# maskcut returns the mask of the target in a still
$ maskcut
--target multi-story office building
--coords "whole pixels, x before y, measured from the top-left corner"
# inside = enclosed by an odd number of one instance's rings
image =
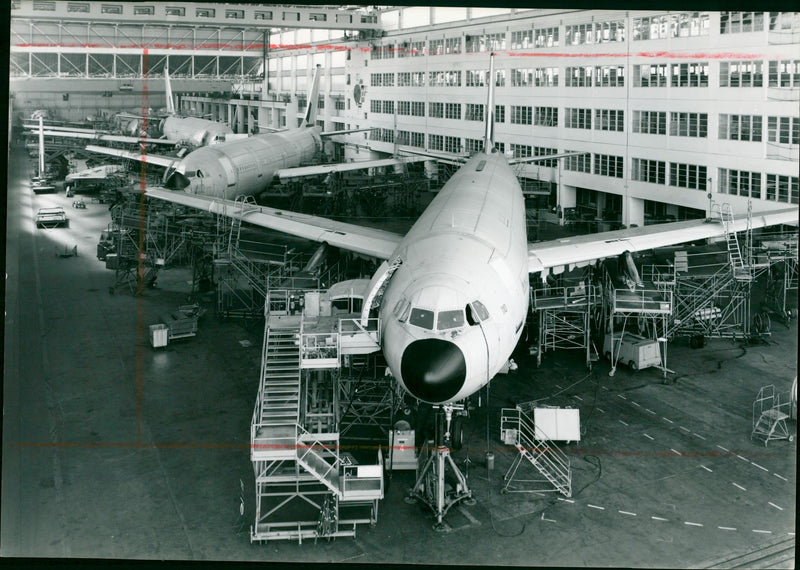
[[[349,135],[346,156],[359,160],[363,154],[392,153],[398,144],[444,153],[469,152],[480,148],[490,52],[496,53],[495,136],[506,154],[521,157],[575,151],[587,154],[527,165],[519,174],[550,193],[550,205],[577,209],[579,215],[640,225],[651,221],[704,216],[713,202],[730,202],[735,212],[744,213],[750,200],[754,212],[798,203],[798,151],[800,139],[800,13],[528,10],[407,7],[382,10],[379,21],[384,36],[370,41],[315,42],[308,31],[284,32],[276,43],[291,48],[270,53],[270,92],[302,92],[316,63],[322,65],[330,79],[324,89],[331,100],[325,115],[330,127],[375,127],[374,132]],[[283,126],[285,117],[278,111],[261,115],[266,126]]]

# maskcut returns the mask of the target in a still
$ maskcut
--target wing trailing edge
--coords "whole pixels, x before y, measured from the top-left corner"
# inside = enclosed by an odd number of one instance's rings
[[[528,262],[529,273],[541,272],[544,277],[548,272],[559,273],[568,268],[585,266],[598,260],[616,256],[629,252],[637,252],[699,240],[726,236],[726,230],[720,221],[694,220],[612,231],[528,244]],[[798,225],[798,208],[788,208],[751,215],[751,225],[753,229],[783,224]],[[743,218],[734,222],[730,231],[739,232],[747,229],[747,220]]]

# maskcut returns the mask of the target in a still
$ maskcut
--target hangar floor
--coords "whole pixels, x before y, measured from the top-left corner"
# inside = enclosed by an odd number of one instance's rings
[[[376,528],[360,529],[356,538],[326,542],[250,544],[249,527],[253,520],[253,474],[249,458],[249,424],[257,388],[262,324],[250,328],[204,316],[198,335],[156,352],[149,347],[147,326],[185,302],[190,275],[184,270],[162,271],[156,287],[140,296],[107,293],[114,276],[93,256],[99,233],[108,223],[107,206],[87,203],[87,210],[73,210],[63,194],[34,196],[27,183],[29,161],[23,152],[13,149],[9,172],[3,430],[1,555],[5,557],[104,558],[562,566],[679,567],[727,566],[794,567],[796,471],[796,442],[776,441],[767,446],[750,440],[752,404],[761,385],[774,384],[785,396],[796,373],[797,325],[777,326],[766,344],[747,346],[729,341],[714,341],[697,351],[680,342],[670,345],[669,363],[678,381],[664,385],[658,371],[620,368],[612,379],[602,360],[588,373],[579,354],[547,354],[540,368],[521,350],[518,371],[492,381],[487,435],[486,406],[472,418],[465,447],[453,456],[462,466],[469,457],[468,477],[478,504],[454,507],[447,517],[451,532],[435,534],[429,512],[402,500],[413,480],[413,472],[397,472],[391,477]],[[573,498],[501,493],[502,475],[514,459],[514,449],[499,442],[499,408],[555,394],[544,403],[580,407],[584,434],[580,442],[564,447],[573,462]],[[72,219],[69,229],[36,230],[31,217],[39,207],[63,205]],[[488,447],[496,455],[495,470],[488,471],[483,460]],[[62,257],[53,253],[78,245],[79,257]]]

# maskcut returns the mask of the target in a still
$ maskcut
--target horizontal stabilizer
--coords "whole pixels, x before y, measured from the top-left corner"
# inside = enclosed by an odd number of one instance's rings
[[[458,166],[462,166],[468,158],[468,155],[456,154],[449,155],[434,153],[429,151],[416,149],[406,147],[402,147],[398,149],[401,152],[425,157],[430,160],[435,160],[449,164]]]
[[[149,163],[160,166],[168,167],[175,163],[179,162],[181,158],[173,157],[169,157],[151,154],[146,154],[95,145],[88,145],[86,148],[87,151],[134,160],[141,162]]]
[[[328,131],[320,133],[320,136],[326,137],[330,136],[341,135],[352,133],[379,130],[378,128],[360,128],[356,129],[348,129],[344,130]]]
[[[89,140],[124,143],[137,144],[161,144],[174,146],[175,142],[164,139],[142,138],[130,136],[120,135],[103,134],[95,132],[71,131],[64,131],[44,130],[42,135],[46,136],[81,139]],[[39,135],[38,131],[33,131],[28,134]]]
[[[726,229],[720,221],[694,220],[688,221],[653,225],[572,237],[528,244],[529,273],[544,272],[543,276],[550,271],[557,274],[574,267],[581,267],[602,259],[621,255],[627,252],[636,252],[685,243],[697,240],[726,236]],[[751,218],[751,228],[758,228],[782,224],[798,225],[798,208],[789,208],[754,214]],[[743,217],[729,225],[728,231],[739,232],[747,229],[747,219]]]
[[[402,239],[400,235],[390,232],[332,220],[326,218],[238,202],[167,190],[158,186],[145,190],[149,197],[168,201],[241,220],[256,225],[314,241],[385,260],[390,257]]]
[[[511,165],[523,163],[530,163],[563,158],[573,156],[578,156],[590,153],[586,152],[580,152],[576,151],[574,152],[567,152],[550,155],[509,159],[507,164]]]

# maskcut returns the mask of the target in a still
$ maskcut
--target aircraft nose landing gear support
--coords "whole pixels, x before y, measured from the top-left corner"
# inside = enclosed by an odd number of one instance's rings
[[[436,520],[433,529],[439,532],[449,531],[449,526],[442,520],[451,507],[462,501],[466,504],[476,504],[465,477],[450,455],[450,450],[454,437],[452,432],[454,411],[458,414],[463,413],[464,405],[447,404],[437,409],[437,423],[443,419],[445,423],[443,435],[437,428],[435,439],[420,449],[416,481],[406,498],[406,502],[413,503],[420,501],[427,505],[434,513]],[[461,434],[454,434],[457,439]]]

